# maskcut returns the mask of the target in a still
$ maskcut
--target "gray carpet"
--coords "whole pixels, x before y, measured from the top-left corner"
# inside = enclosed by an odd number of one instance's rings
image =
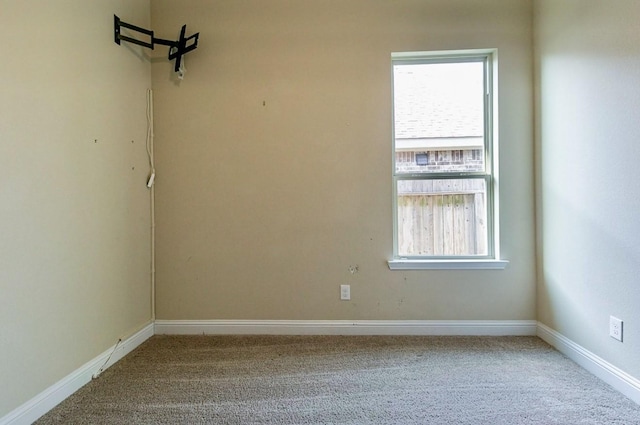
[[[155,336],[40,419],[37,424],[445,424],[640,424],[640,407],[578,366],[538,338],[532,337],[390,337],[330,336]]]

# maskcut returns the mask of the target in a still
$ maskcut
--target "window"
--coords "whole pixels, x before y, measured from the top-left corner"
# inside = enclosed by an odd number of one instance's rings
[[[407,259],[413,263],[446,262],[450,265],[461,260],[477,264],[479,259],[487,263],[498,259],[495,193],[496,189],[493,126],[493,79],[494,53],[490,51],[464,51],[466,52],[402,53],[392,55],[393,81],[394,145],[394,260],[389,262],[391,268]],[[416,158],[416,165],[408,166],[407,158]]]
[[[426,166],[428,163],[428,154],[426,153],[420,153],[415,155],[416,160],[416,164],[420,166]]]

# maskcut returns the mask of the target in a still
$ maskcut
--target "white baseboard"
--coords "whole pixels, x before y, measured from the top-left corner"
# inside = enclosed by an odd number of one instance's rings
[[[0,425],[26,425],[31,424],[58,404],[90,381],[95,373],[108,368],[152,336],[154,331],[153,323],[150,323],[139,331],[125,340],[111,347],[41,393],[0,419]]]
[[[372,320],[360,320],[354,321],[338,320],[185,320],[155,320],[155,334],[193,335],[200,334],[218,335],[229,334],[316,335],[447,335],[467,335],[471,336],[486,335],[496,336],[517,335],[521,336],[525,335],[536,336],[537,322],[532,320],[499,321],[484,321],[480,320],[462,321],[455,320],[445,321],[418,320],[402,321],[390,320],[386,321]]]
[[[638,404],[640,404],[640,381],[591,352],[562,335],[556,331],[539,322],[537,335],[576,363],[614,388]]]

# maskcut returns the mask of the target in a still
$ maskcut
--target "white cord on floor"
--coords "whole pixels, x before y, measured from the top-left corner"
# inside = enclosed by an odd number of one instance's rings
[[[107,365],[113,354],[116,350],[122,340],[120,337],[117,342],[107,359],[101,367],[92,375],[92,379],[97,379],[101,374],[104,370],[105,366]]]

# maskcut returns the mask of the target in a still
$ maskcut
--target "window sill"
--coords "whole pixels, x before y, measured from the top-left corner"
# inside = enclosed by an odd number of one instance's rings
[[[506,260],[496,260],[492,259],[474,260],[469,259],[459,260],[448,260],[397,259],[388,261],[389,270],[427,270],[431,269],[450,270],[476,270],[485,269],[500,270],[505,269],[509,262]]]

